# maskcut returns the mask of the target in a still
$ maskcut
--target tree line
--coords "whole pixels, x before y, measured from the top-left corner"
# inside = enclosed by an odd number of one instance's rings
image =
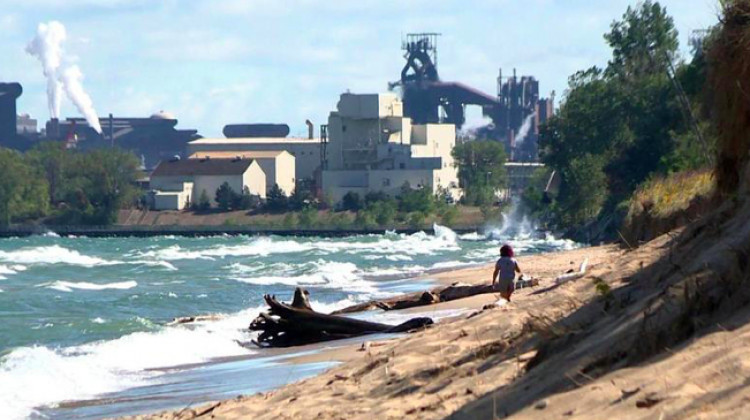
[[[613,22],[604,38],[613,53],[606,67],[592,67],[575,73],[569,80],[569,85],[558,113],[540,128],[540,153],[542,161],[562,178],[557,195],[542,195],[544,176],[540,176],[525,193],[524,200],[529,207],[558,226],[582,226],[608,215],[623,216],[629,199],[638,186],[654,176],[710,166],[715,134],[708,117],[700,112],[703,88],[706,81],[706,62],[703,52],[711,36],[693,39],[690,60],[680,60],[678,36],[673,20],[658,2],[647,0],[634,7],[628,7],[621,20]]]
[[[13,223],[42,219],[49,224],[92,225],[106,225],[116,222],[119,208],[136,205],[141,195],[134,183],[140,174],[138,158],[131,153],[120,149],[103,149],[84,152],[68,149],[60,142],[45,142],[24,153],[0,147],[0,225],[8,226]]]

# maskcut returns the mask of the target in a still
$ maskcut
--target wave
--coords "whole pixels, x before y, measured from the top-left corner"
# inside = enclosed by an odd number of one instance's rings
[[[101,284],[85,282],[56,281],[56,282],[49,284],[45,284],[44,287],[64,292],[71,292],[75,289],[82,290],[90,290],[97,291],[110,289],[125,290],[133,288],[137,286],[137,281],[129,281]]]
[[[26,267],[22,265],[16,265],[18,264],[9,266],[5,265],[0,265],[0,280],[4,280],[7,279],[6,275],[12,275],[16,274],[20,271],[25,271]]]
[[[312,245],[289,240],[277,241],[265,237],[251,240],[249,243],[238,245],[222,245],[211,248],[194,250],[184,249],[178,245],[174,245],[166,248],[137,253],[137,257],[153,258],[163,260],[199,259],[214,260],[218,258],[249,256],[267,256],[272,254],[287,253],[296,253],[308,251],[314,249]]]
[[[333,262],[321,260],[306,264],[308,267],[303,268],[302,273],[286,275],[262,276],[252,277],[234,276],[234,280],[257,285],[270,285],[275,284],[279,285],[316,287],[343,290],[354,293],[378,293],[378,289],[375,283],[362,279],[356,265],[352,263]]]
[[[14,251],[0,251],[0,261],[19,264],[66,264],[87,267],[106,265],[114,265],[122,262],[117,261],[108,261],[101,258],[84,255],[77,251],[68,249],[57,245],[21,249]]]
[[[33,415],[35,407],[49,406],[62,401],[89,399],[102,394],[154,383],[163,372],[151,370],[208,361],[215,358],[250,354],[251,350],[242,347],[235,341],[248,339],[246,329],[248,320],[257,315],[261,308],[251,308],[217,321],[197,324],[189,328],[183,326],[165,327],[155,332],[142,332],[130,334],[117,339],[60,349],[38,346],[17,348],[0,359],[0,419],[21,419]]]

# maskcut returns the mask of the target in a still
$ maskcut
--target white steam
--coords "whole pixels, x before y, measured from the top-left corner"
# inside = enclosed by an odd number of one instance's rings
[[[527,116],[524,120],[515,140],[516,145],[517,147],[523,144],[530,131],[534,119],[537,113],[532,113]]]
[[[26,48],[27,53],[39,59],[42,65],[44,75],[47,79],[47,90],[49,111],[52,118],[59,118],[62,86],[57,78],[57,73],[62,61],[62,44],[66,38],[66,32],[64,27],[60,22],[52,21],[47,24],[41,22],[38,26],[36,35]]]
[[[63,67],[64,52],[63,44],[67,37],[65,28],[59,21],[51,21],[47,23],[39,23],[37,30],[37,34],[26,47],[26,52],[39,59],[42,65],[44,74],[47,79],[47,86],[48,104],[51,118],[59,118],[60,114],[61,95],[63,90],[86,120],[90,127],[100,133],[102,132],[98,117],[90,97],[83,88],[82,83],[83,75],[78,65],[68,65]]]
[[[102,132],[99,120],[90,97],[84,90],[81,82],[83,78],[83,74],[77,65],[73,65],[64,69],[59,76],[60,81],[64,87],[67,96],[74,104],[79,111],[85,118],[88,123],[96,132],[101,134]]]

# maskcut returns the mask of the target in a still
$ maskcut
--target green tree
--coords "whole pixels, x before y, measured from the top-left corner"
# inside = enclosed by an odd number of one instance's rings
[[[19,153],[8,149],[0,148],[0,225],[8,226],[14,221],[45,216],[48,210],[48,190],[46,182],[35,174],[34,168],[26,163]]]
[[[224,211],[227,211],[231,209],[233,204],[236,200],[236,193],[226,181],[220,185],[220,187],[216,190],[215,199],[219,208]]]
[[[353,191],[349,191],[343,196],[341,206],[343,210],[355,211],[355,212],[360,210],[364,207],[364,203],[359,194]]]
[[[234,194],[232,207],[239,210],[248,210],[256,208],[260,205],[260,196],[252,194],[246,185],[243,189],[242,194]]]
[[[674,26],[673,20],[659,3],[651,0],[645,0],[634,8],[629,6],[621,20],[612,23],[610,32],[603,36],[613,51],[613,56],[608,67],[608,71],[624,78],[633,78],[637,79],[663,73],[669,63],[673,61],[679,45],[678,40],[678,33]]]
[[[299,182],[295,189],[289,198],[289,208],[293,210],[300,210],[304,208],[315,204],[316,201],[312,182],[307,180]]]
[[[480,140],[474,140],[457,145],[452,152],[458,168],[458,174],[461,186],[464,190],[464,202],[470,205],[480,205],[493,203],[495,191],[506,185],[507,181],[507,176],[505,167],[506,157],[504,146],[500,142]]]
[[[612,49],[612,58],[605,69],[593,68],[578,72],[570,78],[568,90],[558,113],[541,128],[539,145],[542,160],[562,177],[560,193],[553,205],[558,216],[556,222],[582,224],[599,216],[602,211],[610,212],[631,195],[638,185],[655,173],[665,173],[674,169],[697,164],[695,142],[689,133],[690,126],[671,77],[671,70],[678,46],[677,35],[672,19],[658,2],[645,1],[634,7],[629,7],[621,20],[613,23],[605,38]],[[677,76],[691,81],[691,86],[700,86],[701,71],[686,71],[683,63],[676,63]],[[526,196],[527,202],[548,199],[537,190],[529,190]],[[695,60],[691,66],[700,64]]]
[[[274,184],[267,194],[266,201],[266,207],[269,211],[274,212],[282,212],[288,210],[288,199],[284,192],[278,185],[279,184]]]
[[[205,189],[204,188],[199,196],[199,198],[197,203],[195,206],[197,210],[201,211],[205,211],[209,210],[211,206],[211,202],[209,197]]]
[[[420,212],[427,215],[431,214],[434,210],[435,206],[435,198],[430,189],[423,187],[413,190],[407,181],[401,188],[399,195],[397,198],[399,211],[408,213],[415,212]]]

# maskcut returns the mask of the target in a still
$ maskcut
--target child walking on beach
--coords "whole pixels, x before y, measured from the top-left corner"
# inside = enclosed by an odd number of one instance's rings
[[[514,253],[512,247],[506,243],[500,249],[501,258],[497,260],[492,279],[492,284],[495,288],[495,281],[498,283],[497,287],[499,290],[502,298],[509,301],[514,290],[515,273],[521,273],[520,267],[514,257]]]

